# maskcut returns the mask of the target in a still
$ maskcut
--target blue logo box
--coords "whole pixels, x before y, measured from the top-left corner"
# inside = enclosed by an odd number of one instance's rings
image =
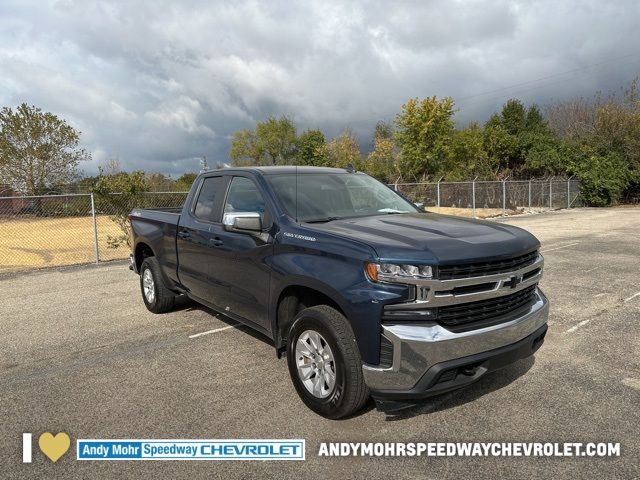
[[[269,440],[221,439],[207,440],[135,439],[77,439],[77,460],[213,460],[305,460],[305,440],[300,439],[292,440]]]

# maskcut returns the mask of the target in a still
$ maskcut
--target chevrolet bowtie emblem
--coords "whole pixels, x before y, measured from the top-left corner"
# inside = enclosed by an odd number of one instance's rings
[[[522,276],[512,276],[509,280],[505,282],[505,285],[510,287],[512,289],[516,288],[517,285],[522,282]]]

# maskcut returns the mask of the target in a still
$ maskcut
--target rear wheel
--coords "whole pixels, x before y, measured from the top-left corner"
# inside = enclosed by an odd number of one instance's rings
[[[326,305],[320,305],[303,310],[296,317],[288,335],[287,358],[290,375],[297,392],[305,404],[315,412],[327,418],[338,419],[354,413],[361,409],[368,398],[369,392],[364,382],[361,359],[353,332],[347,320],[340,312]]]
[[[167,288],[163,277],[161,273],[159,263],[155,257],[147,257],[143,262],[140,269],[140,286],[143,299],[148,310],[154,313],[163,313],[172,309],[174,305],[176,296],[172,291]]]

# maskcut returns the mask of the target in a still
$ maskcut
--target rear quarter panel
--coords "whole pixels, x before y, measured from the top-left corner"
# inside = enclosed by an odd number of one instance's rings
[[[143,243],[149,246],[158,260],[163,273],[172,283],[177,283],[177,266],[176,239],[177,227],[180,217],[179,213],[154,210],[141,209],[137,209],[132,212],[131,221],[133,237],[133,249],[134,255],[139,245]]]

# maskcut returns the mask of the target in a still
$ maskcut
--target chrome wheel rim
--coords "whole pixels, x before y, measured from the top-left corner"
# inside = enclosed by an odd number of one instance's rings
[[[153,303],[155,299],[155,286],[153,277],[150,269],[145,269],[142,276],[143,290],[144,295],[148,303]]]
[[[314,396],[318,398],[326,398],[333,392],[336,382],[336,369],[334,357],[331,349],[324,337],[314,330],[305,330],[298,338],[295,349],[296,361],[298,375],[305,388]]]

